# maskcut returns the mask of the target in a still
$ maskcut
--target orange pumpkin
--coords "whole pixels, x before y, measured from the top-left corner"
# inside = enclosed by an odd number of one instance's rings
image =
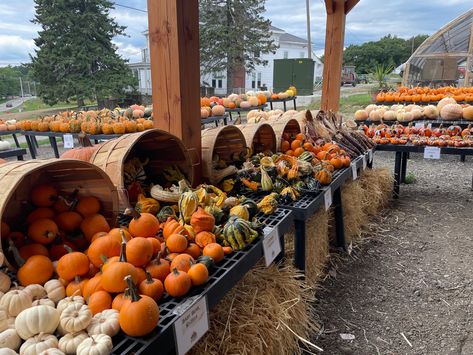
[[[171,270],[175,268],[181,271],[187,272],[190,268],[192,264],[194,261],[193,257],[188,254],[180,254],[173,259],[170,266]]]
[[[164,291],[164,287],[162,282],[158,279],[152,278],[150,273],[146,271],[146,279],[142,281],[139,285],[139,288],[140,294],[148,296],[157,301],[161,298]]]
[[[162,259],[160,253],[158,253],[158,256],[149,263],[146,267],[146,271],[150,273],[152,277],[160,280],[164,282],[164,281],[166,277],[170,272],[170,264],[168,260],[164,259]]]
[[[38,243],[31,243],[33,244],[28,244],[23,246],[19,249],[19,253],[21,257],[25,260],[34,255],[42,255],[48,257],[49,257],[49,253],[47,248],[43,245]]]
[[[90,196],[80,197],[76,205],[75,210],[79,213],[84,217],[91,215],[98,214],[101,208],[101,204],[100,202],[96,197],[92,196]]]
[[[132,211],[133,219],[130,221],[128,229],[133,237],[153,237],[157,235],[160,229],[160,224],[158,219],[153,215],[149,213],[139,213],[133,210]]]
[[[177,270],[179,269],[174,268],[170,274],[165,278],[164,285],[165,289],[170,296],[175,297],[179,297],[183,296],[188,293],[192,285],[191,277],[185,272]]]
[[[168,250],[172,253],[180,253],[187,249],[188,243],[187,238],[184,236],[180,234],[172,234],[172,235],[168,237],[165,243]]]
[[[31,191],[31,201],[35,206],[40,207],[52,207],[55,202],[58,198],[58,193],[56,189],[52,185],[48,184],[44,184],[34,187]]]
[[[92,294],[97,291],[104,290],[101,283],[102,278],[102,274],[98,273],[93,277],[85,282],[82,291],[82,295],[85,300],[88,300],[91,294]]]
[[[215,218],[210,213],[206,212],[203,208],[199,207],[198,207],[197,211],[193,213],[191,217],[190,224],[193,230],[196,234],[202,231],[206,231],[211,232],[213,229],[215,225]]]
[[[194,263],[187,272],[191,280],[193,286],[198,286],[203,284],[207,282],[208,280],[208,276],[209,276],[207,267],[204,264],[200,263]]]
[[[143,266],[147,264],[153,256],[154,249],[152,242],[148,239],[153,239],[151,238],[136,237],[127,242],[126,247],[126,255],[128,262],[135,266]],[[158,239],[152,238],[156,240]]]
[[[115,256],[120,256],[121,244],[114,239],[108,236],[96,239],[89,247],[88,250],[88,256],[90,261],[93,265],[97,267],[101,267],[106,259]]]
[[[52,209],[48,207],[39,207],[41,208],[37,208],[31,212],[28,216],[26,220],[27,224],[31,224],[32,223],[39,219],[45,219],[43,218],[49,219],[53,219],[55,215],[55,211]]]
[[[91,241],[94,235],[99,232],[110,232],[110,227],[107,221],[103,215],[99,214],[88,214],[83,220],[80,227],[85,237],[88,241]]]
[[[79,213],[71,211],[66,211],[68,212],[63,212],[59,214],[55,217],[55,221],[59,228],[67,232],[71,232],[79,228],[83,219],[82,217]]]
[[[183,252],[190,255],[195,259],[197,259],[201,254],[201,250],[199,246],[197,244],[193,243],[189,243],[187,249]]]
[[[203,231],[198,233],[197,234],[195,238],[195,242],[200,248],[204,248],[207,245],[211,243],[215,243],[216,242],[216,238],[214,234],[210,232]]]
[[[53,220],[44,218],[42,218],[37,220],[30,225],[28,229],[28,234],[29,238],[38,243],[44,244],[48,244],[52,243],[55,239],[59,232],[58,226],[56,224]]]
[[[203,250],[203,255],[211,257],[216,263],[220,262],[224,257],[224,253],[223,249],[221,245],[217,243],[211,243],[207,245],[206,245]]]
[[[73,252],[69,247],[65,246],[66,250],[67,248],[69,253],[61,257],[58,261],[56,268],[56,272],[59,277],[67,281],[73,280],[77,276],[81,276],[86,275],[89,271],[89,261],[88,257],[84,253],[78,252]]]
[[[169,216],[167,220],[164,224],[163,231],[163,236],[165,241],[170,235],[175,234],[180,234],[188,236],[188,233],[186,229],[177,221],[173,218]]]
[[[93,315],[94,315],[103,311],[107,309],[111,309],[112,307],[112,299],[111,295],[107,292],[103,290],[93,292],[90,296],[87,303]]]
[[[137,275],[137,279],[136,284],[139,285],[142,281],[146,279],[146,271],[140,267],[135,267],[135,270]]]
[[[114,310],[120,311],[121,309],[125,303],[130,301],[128,288],[126,289],[124,293],[121,293],[115,296],[112,303],[112,309],[116,309]]]
[[[41,255],[34,255],[29,258],[22,265],[21,261],[18,265],[20,267],[17,272],[17,278],[19,282],[22,286],[27,286],[33,284],[38,284],[42,285],[48,281],[52,277],[54,270],[53,265],[51,261],[48,257]]]
[[[109,236],[113,238],[118,242],[121,244],[122,240],[122,236],[123,238],[124,237],[127,242],[133,238],[126,228],[112,228],[108,233]],[[123,237],[122,234],[122,232],[123,233]]]
[[[83,279],[79,278],[81,277],[76,276],[73,281],[72,281],[67,285],[66,290],[66,296],[70,297],[73,296],[82,296],[82,293],[84,286],[88,280],[87,278]]]
[[[137,275],[136,268],[131,264],[127,262],[126,257],[126,243],[122,242],[121,248],[120,257],[119,261],[111,263],[102,274],[102,278],[101,282],[104,289],[105,290],[112,293],[119,293],[124,291],[127,286],[125,279],[126,276],[131,276],[133,282],[137,282]]]

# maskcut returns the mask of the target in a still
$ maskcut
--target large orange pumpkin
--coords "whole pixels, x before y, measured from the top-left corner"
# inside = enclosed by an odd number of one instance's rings
[[[38,243],[45,244],[49,244],[53,242],[57,236],[59,232],[58,226],[56,224],[52,219],[42,218],[37,220],[30,225],[28,229],[28,234],[29,238]]]
[[[76,276],[81,276],[86,275],[89,271],[89,261],[88,257],[84,253],[78,252],[74,252],[73,253],[71,249],[70,252],[59,259],[56,267],[56,271],[59,277],[67,281],[73,280]]]
[[[95,234],[99,232],[110,232],[110,227],[107,221],[103,215],[99,214],[92,214],[86,216],[81,223],[80,228],[84,234],[84,235],[89,242]]]
[[[119,261],[109,264],[105,271],[103,273],[101,282],[104,289],[105,290],[112,293],[118,293],[122,292],[126,289],[127,285],[125,278],[126,276],[130,276],[135,284],[137,280],[137,273],[135,267],[131,264],[127,262],[126,255],[126,244],[124,241],[121,246],[120,258]],[[100,240],[101,238],[97,239]]]
[[[150,238],[136,237],[127,242],[126,247],[126,257],[128,262],[135,266],[144,266],[150,261],[153,256],[154,249],[152,242],[148,239],[152,239]]]
[[[88,250],[88,256],[92,264],[97,267],[101,267],[104,263],[104,259],[105,260],[114,256],[120,256],[121,244],[114,239],[108,236],[107,236],[96,239],[89,247]]]
[[[133,237],[152,237],[156,236],[160,229],[160,224],[158,219],[153,215],[149,213],[139,213],[133,210],[132,211],[133,218],[130,222],[128,228],[129,231]],[[129,213],[131,209],[128,209]]]

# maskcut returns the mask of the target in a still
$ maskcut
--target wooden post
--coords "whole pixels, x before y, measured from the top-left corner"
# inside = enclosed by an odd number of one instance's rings
[[[325,47],[323,78],[321,105],[322,110],[329,111],[327,110],[339,111],[340,92],[344,42],[345,22],[345,0],[332,0],[326,1],[327,13]]]
[[[154,123],[155,127],[169,132],[180,138],[199,164],[194,167],[195,182],[199,184],[201,177],[201,134],[200,111],[200,85],[198,0],[148,0],[149,42],[150,52]]]

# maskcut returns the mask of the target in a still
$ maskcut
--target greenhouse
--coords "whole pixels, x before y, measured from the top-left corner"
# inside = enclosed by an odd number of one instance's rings
[[[473,28],[473,8],[452,21],[428,38],[413,54],[406,63],[403,80],[403,85],[436,86],[449,85],[468,86],[472,84],[473,76],[472,70],[473,56],[473,38],[471,35]]]

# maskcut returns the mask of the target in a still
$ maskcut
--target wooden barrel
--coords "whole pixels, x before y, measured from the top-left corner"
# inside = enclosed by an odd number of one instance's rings
[[[273,128],[276,135],[277,143],[277,151],[281,151],[281,144],[283,136],[287,136],[291,137],[296,135],[301,132],[301,128],[299,122],[295,119],[290,118],[286,119],[281,119],[273,121],[268,122]]]
[[[12,231],[26,232],[26,217],[33,208],[30,202],[30,192],[32,188],[40,184],[49,183],[56,187],[61,194],[68,195],[78,188],[80,196],[95,196],[100,200],[102,205],[101,212],[107,219],[111,227],[115,225],[118,208],[118,195],[115,187],[107,174],[92,164],[84,161],[69,159],[50,159],[45,160],[13,161],[0,165],[0,181],[2,181],[2,188],[0,192],[0,219],[8,224]],[[12,264],[8,262],[8,255],[6,252],[7,266],[13,269]],[[4,243],[3,247],[9,245]]]
[[[253,153],[258,153],[266,151],[276,152],[276,148],[277,144],[276,135],[270,124],[264,123],[255,124],[239,125],[237,126],[242,132],[245,137],[247,146],[251,148]]]
[[[245,137],[238,127],[229,125],[231,126],[225,126],[206,129],[201,132],[202,154],[202,176],[206,179],[211,179],[212,171],[212,163],[214,155],[217,154],[222,160],[231,160],[232,154],[237,153],[246,152],[247,148]]]
[[[108,174],[119,192],[120,206],[120,211],[129,206],[124,179],[124,165],[128,159],[138,158],[142,161],[149,160],[145,167],[146,174],[152,182],[157,178],[164,168],[174,165],[178,167],[191,184],[193,181],[193,167],[189,153],[180,139],[170,133],[156,129],[150,129],[139,133],[127,134],[106,142],[99,147],[92,157],[90,161]]]

